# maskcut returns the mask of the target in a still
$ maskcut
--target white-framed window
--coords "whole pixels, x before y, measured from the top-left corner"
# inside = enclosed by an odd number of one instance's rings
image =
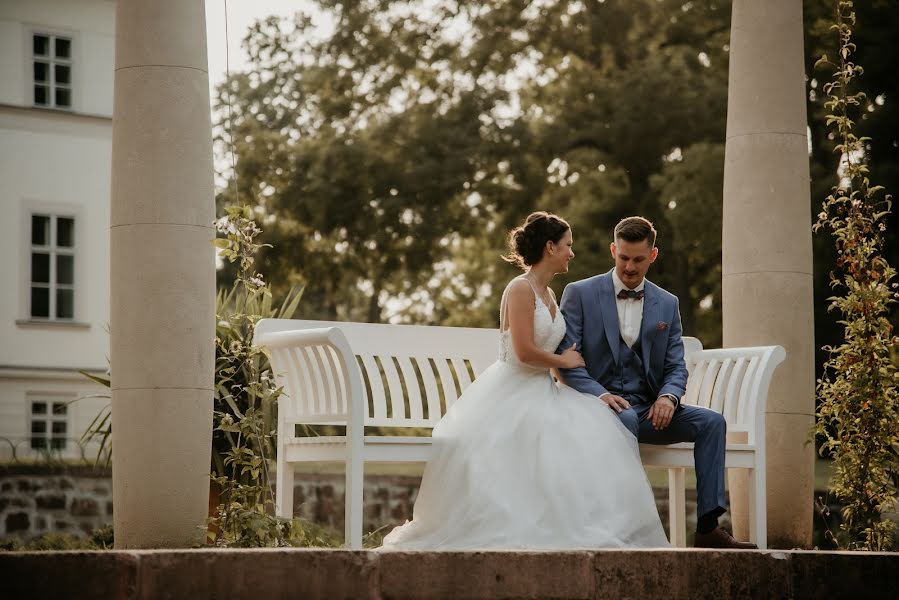
[[[72,37],[64,36],[49,33],[33,32],[32,40],[33,104],[39,107],[66,109],[72,109]]]
[[[61,321],[73,321],[75,317],[75,304],[76,234],[75,219],[73,215],[32,212],[30,216],[31,224],[29,300],[28,318],[34,320]]]
[[[49,451],[62,452],[67,450],[67,444],[70,428],[68,404],[74,397],[59,395],[28,394],[27,399],[29,404],[30,438],[29,447],[35,451]]]

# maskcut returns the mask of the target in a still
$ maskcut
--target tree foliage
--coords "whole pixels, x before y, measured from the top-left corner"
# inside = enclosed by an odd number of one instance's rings
[[[231,100],[240,197],[255,199],[270,243],[279,249],[263,256],[274,282],[305,285],[304,317],[493,326],[496,322],[497,295],[514,271],[500,261],[505,231],[537,207],[557,211],[573,223],[578,257],[564,282],[610,269],[608,248],[614,223],[628,214],[644,214],[658,223],[662,254],[653,279],[682,295],[686,330],[712,342],[720,339],[720,282],[715,276],[719,257],[720,207],[706,210],[720,200],[730,3],[633,0],[629,2],[496,0],[473,2],[394,1],[334,2],[319,0],[315,11],[330,18],[330,29],[322,36],[311,15],[300,14],[289,24],[273,18],[258,22],[245,38],[251,65],[219,91],[219,115]],[[693,247],[692,259],[681,253]]]
[[[573,222],[576,256],[570,273],[554,282],[557,293],[569,281],[611,268],[608,246],[614,224],[625,215],[644,214],[658,225],[661,254],[649,277],[679,295],[685,331],[712,347],[721,344],[720,233],[731,3],[723,1],[643,0],[480,0],[464,2],[421,0],[316,1],[310,12],[288,20],[272,18],[259,21],[244,38],[250,65],[219,90],[216,113],[224,120],[232,103],[240,201],[256,204],[264,241],[277,248],[260,253],[277,297],[296,284],[305,287],[302,317],[313,318],[495,326],[499,293],[515,270],[500,260],[506,231],[534,209],[555,210]],[[860,55],[868,69],[860,80],[872,94],[857,124],[859,135],[882,132],[869,142],[868,155],[888,189],[899,183],[899,102],[893,70],[899,56],[889,37],[899,24],[893,2],[873,0],[858,8]],[[807,63],[812,182],[811,215],[836,178],[837,166],[820,83],[810,57]],[[829,272],[836,258],[829,233],[815,236],[816,340],[836,344],[841,330],[826,310]],[[804,2],[806,56],[818,57],[830,47],[831,0]],[[886,231],[884,252],[896,251],[896,226]],[[225,191],[221,202],[234,201],[233,192]]]

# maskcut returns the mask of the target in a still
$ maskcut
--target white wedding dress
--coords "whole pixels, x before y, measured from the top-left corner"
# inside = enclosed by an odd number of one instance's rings
[[[513,349],[509,330],[502,332],[498,359],[471,384],[433,430],[433,456],[426,466],[411,520],[385,536],[382,550],[509,549],[579,549],[609,547],[663,547],[669,545],[659,518],[650,486],[641,464],[636,440],[602,400],[556,383],[547,369],[534,368],[519,361]],[[555,305],[556,317],[539,298],[535,301],[534,342],[545,351],[554,352],[566,333],[565,321]],[[501,302],[504,308],[508,286]]]

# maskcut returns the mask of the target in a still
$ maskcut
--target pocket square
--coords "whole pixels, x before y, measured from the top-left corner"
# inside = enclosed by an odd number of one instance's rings
[[[657,330],[662,331],[664,331],[668,329],[669,325],[668,323],[663,321],[659,321],[657,324]]]

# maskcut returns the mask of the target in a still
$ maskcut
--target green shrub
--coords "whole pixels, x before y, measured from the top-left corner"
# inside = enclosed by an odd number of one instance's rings
[[[830,284],[844,295],[831,296],[829,310],[839,313],[845,339],[840,345],[823,347],[830,355],[816,389],[819,401],[815,431],[823,440],[820,451],[834,458],[834,474],[830,488],[841,506],[840,533],[830,535],[840,548],[871,550],[892,550],[896,524],[883,514],[896,510],[899,473],[899,373],[892,357],[899,343],[888,317],[890,306],[896,302],[895,270],[884,257],[884,234],[891,207],[890,196],[869,180],[866,139],[853,134],[854,116],[868,104],[864,93],[849,91],[863,71],[852,59],[856,48],[851,36],[856,17],[851,0],[837,3],[837,21],[833,28],[839,36],[838,61],[832,62],[825,56],[817,63],[833,68],[833,79],[824,86],[836,151],[841,158],[840,180],[824,203],[814,230],[826,229],[834,237],[838,259]]]

